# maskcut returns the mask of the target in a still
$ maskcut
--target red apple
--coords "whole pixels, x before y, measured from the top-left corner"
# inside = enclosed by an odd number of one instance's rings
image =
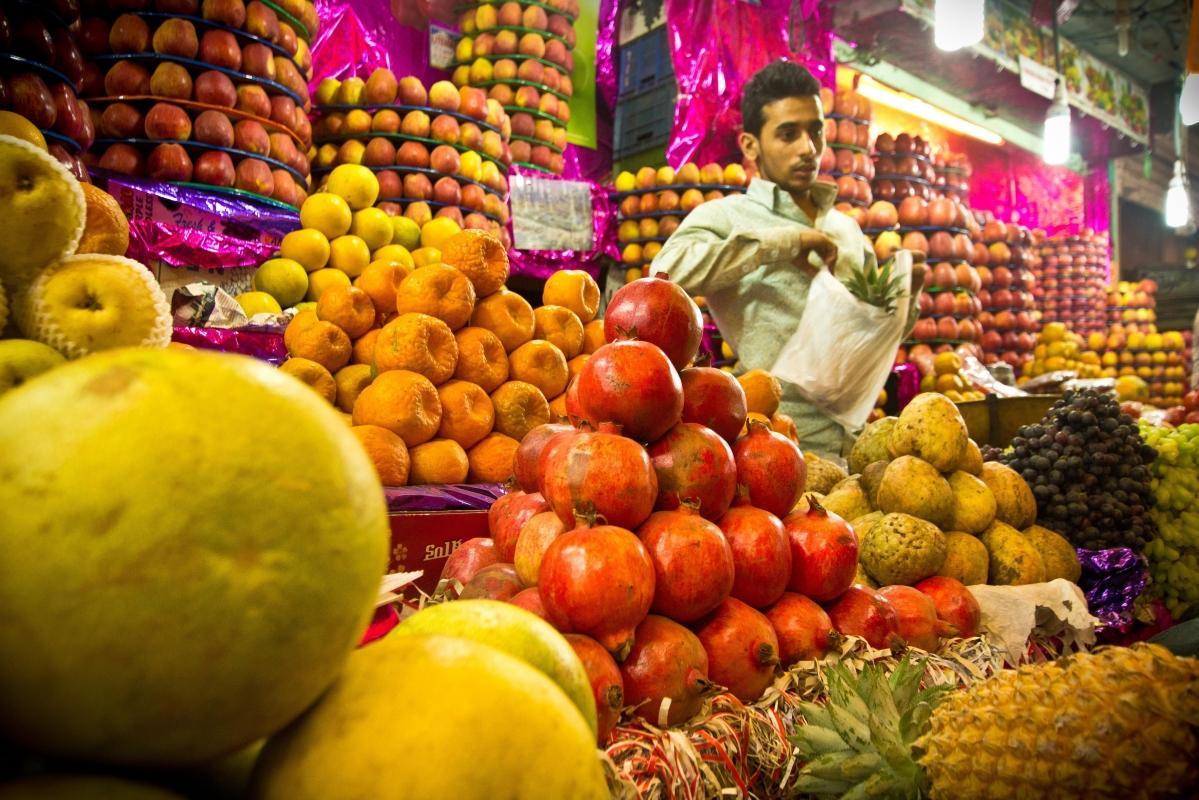
[[[193,172],[193,179],[197,182],[215,186],[232,187],[236,184],[236,171],[232,159],[228,153],[216,151],[209,151],[202,154],[196,159]]]
[[[237,97],[235,105],[237,110],[265,119],[269,118],[271,114],[271,101],[264,89],[260,86],[245,84],[238,87],[236,91]]]
[[[274,193],[274,180],[270,168],[265,162],[258,159],[247,158],[237,163],[235,187],[239,189],[269,197]]]
[[[263,125],[253,120],[241,120],[234,126],[235,140],[234,148],[259,155],[270,155],[270,139]]]
[[[190,100],[193,92],[193,81],[187,69],[178,63],[170,62],[162,62],[155,69],[150,79],[150,91],[154,96],[182,100]]]
[[[192,180],[193,166],[191,159],[182,145],[171,143],[164,143],[155,147],[148,157],[146,173],[152,180],[186,182]]]
[[[182,108],[170,103],[160,102],[152,106],[146,115],[144,125],[147,138],[155,139],[186,140],[191,137],[192,127],[190,117]]]
[[[225,30],[212,29],[204,33],[199,44],[199,60],[214,66],[239,71],[242,65],[242,53],[236,37],[233,33]]]
[[[100,159],[98,166],[102,169],[127,175],[141,175],[144,170],[144,160],[138,149],[129,144],[118,143],[109,146]]]
[[[207,70],[194,79],[194,96],[196,101],[205,104],[232,108],[236,106],[238,98],[238,93],[229,77],[222,73],[215,70]]]
[[[212,109],[203,111],[194,121],[194,137],[198,141],[217,146],[229,148],[234,147],[235,137],[234,128],[228,117],[224,113]]]

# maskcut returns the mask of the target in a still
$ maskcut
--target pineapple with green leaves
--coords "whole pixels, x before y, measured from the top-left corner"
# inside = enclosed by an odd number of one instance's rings
[[[1175,656],[1160,646],[1139,644],[1129,648],[1107,648],[1002,673],[963,690],[921,689],[922,663],[903,660],[890,677],[871,664],[856,678],[840,665],[829,671],[829,703],[801,706],[807,724],[797,729],[792,740],[805,763],[792,787],[793,794],[858,798],[931,798],[935,800],[1039,800],[1043,798],[1191,798],[1199,796],[1199,661]]]
[[[857,299],[884,310],[888,313],[894,313],[900,298],[906,290],[903,277],[894,274],[894,259],[889,259],[881,264],[874,263],[874,259],[866,259],[866,263],[860,268],[855,268],[845,282],[845,286]]]

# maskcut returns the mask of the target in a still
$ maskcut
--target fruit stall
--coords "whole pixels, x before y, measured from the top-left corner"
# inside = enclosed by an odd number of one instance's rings
[[[1194,797],[1199,781],[1199,390],[1191,389],[1192,333],[1166,321],[1176,283],[1124,265],[1113,160],[1149,141],[1146,88],[1065,37],[1061,70],[1076,118],[1081,161],[1047,166],[1026,133],[1043,100],[1014,76],[1060,46],[1033,9],[986,5],[984,37],[921,83],[903,68],[933,48],[934,4],[572,0],[353,0],[15,0],[0,7],[0,614],[0,799],[444,798]],[[786,381],[739,353],[720,306],[674,282],[661,255],[678,229],[742,199],[760,175],[739,149],[741,91],[754,71],[780,57],[804,63],[820,83],[824,147],[817,175],[871,257],[840,280],[854,301],[912,320],[887,349],[843,451],[830,453],[807,442]],[[978,73],[998,71],[990,89],[1012,107],[985,120],[961,110],[978,99]]]

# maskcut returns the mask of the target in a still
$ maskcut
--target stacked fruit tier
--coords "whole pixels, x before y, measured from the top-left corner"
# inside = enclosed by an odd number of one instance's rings
[[[933,165],[931,145],[921,137],[903,133],[893,137],[890,133],[882,133],[876,138],[874,162],[875,174],[872,186],[874,197],[899,204],[908,197],[917,197],[927,201],[939,195],[935,192],[936,175]]]
[[[510,0],[500,5],[489,3],[471,3],[458,8],[463,38],[458,41],[453,76],[454,85],[479,87],[501,104],[512,119],[511,149],[513,162],[522,167],[558,174],[563,171],[573,85],[571,75],[574,66],[573,51],[576,39],[574,24],[579,12],[577,0],[555,0],[549,3]]]
[[[870,157],[870,127],[873,114],[870,102],[852,90],[841,90],[834,93],[827,87],[820,91],[825,112],[824,138],[826,146],[819,165],[819,179],[836,185],[838,209],[848,212],[855,208],[866,208],[873,200],[870,183],[874,176],[874,166]]]
[[[510,155],[506,134],[508,118],[498,102],[488,99],[480,88],[457,88],[447,81],[435,82],[428,90],[412,75],[398,81],[388,69],[377,69],[366,79],[325,79],[318,88],[314,136],[318,147],[314,174],[319,181],[338,164],[361,164],[375,172],[380,184],[378,205],[392,215],[404,214],[421,226],[432,217],[450,217],[462,227],[488,230],[508,244],[507,177]]]
[[[84,181],[87,176],[80,154],[91,146],[95,133],[88,106],[76,97],[85,78],[85,64],[82,52],[70,28],[77,20],[62,17],[45,4],[12,1],[0,9],[0,109],[13,111],[29,120],[41,130],[51,154]]]
[[[248,4],[206,0],[201,16],[150,11],[84,19],[80,37],[86,53],[103,74],[85,84],[83,94],[91,100],[96,119],[97,140],[91,165],[113,172],[275,201],[297,208],[310,190],[311,126],[306,112],[311,107],[306,80],[311,76],[311,56],[306,41],[313,32],[289,13],[256,0]]]
[[[635,175],[625,172],[618,176],[615,183],[615,192],[610,195],[619,207],[617,236],[621,247],[621,259],[626,269],[626,279],[630,281],[649,274],[649,267],[665,242],[689,213],[704,202],[720,199],[730,194],[745,192],[748,178],[740,164],[722,165],[711,163],[701,167],[689,162],[676,171],[670,167],[644,167]]]
[[[1036,286],[1036,277],[1033,268],[1038,259],[1029,229],[1012,223],[1005,223],[991,219],[981,228],[981,244],[986,248],[986,265],[978,264],[982,287],[980,297],[984,311],[980,316],[984,329],[983,339],[984,363],[1007,362],[1018,373],[1024,365],[1032,360],[1039,324],[1033,291]],[[977,259],[981,261],[983,248],[976,246]]]
[[[1183,395],[1189,390],[1189,358],[1187,350],[1187,337],[1183,332],[1173,331],[1158,333],[1155,326],[1150,325],[1148,332],[1116,324],[1112,326],[1107,337],[1107,351],[1103,356],[1107,375],[1119,378],[1134,376],[1144,380],[1148,387],[1147,401],[1159,407],[1167,408],[1181,404]]]
[[[1121,281],[1107,288],[1105,305],[1107,322],[1112,325],[1122,325],[1126,331],[1138,330],[1145,334],[1156,324],[1156,282],[1150,279],[1138,282]]]
[[[1105,298],[1104,289],[1110,273],[1110,259],[1107,235],[1098,235],[1088,229],[1077,237],[1058,236],[1045,241],[1040,248],[1042,266],[1038,271],[1037,298],[1046,321],[1060,321],[1079,334],[1099,333],[1105,329]]]
[[[972,172],[971,164],[964,154],[942,151],[934,155],[933,164],[935,177],[933,187],[935,191],[945,196],[963,199],[968,198],[970,189],[970,179]]]

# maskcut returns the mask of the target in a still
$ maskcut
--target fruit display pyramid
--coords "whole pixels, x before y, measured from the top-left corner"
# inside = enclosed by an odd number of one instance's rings
[[[482,88],[456,87],[448,81],[437,81],[427,89],[417,77],[409,76],[399,79],[388,69],[380,67],[365,78],[323,79],[316,92],[314,134],[317,150],[313,173],[318,183],[339,164],[361,164],[375,173],[380,185],[378,204],[390,214],[403,214],[421,225],[434,217],[450,217],[461,227],[490,231],[509,245],[507,192],[508,187],[510,119],[497,100],[488,99]]]
[[[147,10],[85,18],[81,25],[81,42],[96,71],[83,90],[97,116],[97,139],[88,165],[118,173],[278,201],[288,207],[298,208],[310,191],[311,128],[307,114],[311,106],[308,88],[312,67],[308,42],[316,33],[316,10],[308,0],[290,0],[280,5],[262,0],[207,0],[188,9],[191,13],[174,13],[180,4],[158,4],[173,11]]]
[[[649,275],[653,260],[684,218],[699,205],[735,193],[745,193],[749,178],[741,164],[722,165],[710,163],[701,167],[689,161],[676,170],[669,166],[640,168],[637,173],[623,172],[616,177],[612,199],[618,203],[618,226],[617,237],[621,247],[621,260],[626,269],[626,282]]]
[[[1107,234],[1098,234],[1089,228],[1082,230],[1078,236],[1059,235],[1046,239],[1040,246],[1039,266],[1033,268],[1038,283],[1034,291],[1045,322],[1061,322],[1074,332],[1084,335],[1103,332],[1105,325],[1105,287],[1110,276],[1110,251]]]
[[[1036,339],[1033,361],[1027,363],[1018,381],[1018,385],[1038,376],[1063,370],[1073,371],[1079,379],[1093,379],[1103,377],[1101,356],[1098,351],[1103,348],[1092,346],[1102,343],[1102,336],[1095,334],[1085,338],[1081,335],[1070,330],[1061,322],[1046,322]]]
[[[872,116],[872,107],[869,101],[851,90],[834,92],[825,86],[821,91],[823,106],[826,111],[824,136],[826,145],[820,165],[820,179],[837,184],[837,199],[840,204],[864,208],[873,201],[871,182],[874,178],[876,169],[871,157],[870,127]]]
[[[1102,357],[1106,376],[1123,378],[1135,376],[1145,382],[1142,400],[1162,408],[1181,405],[1183,397],[1189,390],[1189,365],[1186,340],[1183,333],[1176,331],[1158,332],[1155,325],[1148,323],[1146,333],[1137,327],[1130,329],[1116,325],[1112,326],[1107,337],[1107,351]]]
[[[0,82],[7,88],[0,96],[0,110],[10,110],[26,118],[41,130],[51,155],[67,166],[79,180],[88,180],[81,156],[91,145],[96,135],[87,103],[78,98],[87,74],[87,64],[72,27],[78,22],[78,4],[48,4],[28,2],[5,3],[0,13]]]
[[[578,0],[551,0],[543,3],[536,0],[510,0],[501,4],[489,2],[469,3],[458,7],[462,38],[458,41],[452,82],[459,87],[476,86],[498,101],[511,118],[511,150],[513,162],[522,167],[560,175],[563,171],[573,85],[575,33],[574,23],[579,13]]]
[[[984,329],[983,339],[984,363],[1006,362],[1019,374],[1025,365],[1032,360],[1040,323],[1033,290],[1036,286],[1035,266],[1040,258],[1033,244],[1032,232],[1023,226],[991,219],[982,226],[981,239],[987,250],[987,268],[979,271],[982,282],[980,297],[984,311],[980,316]]]
[[[1105,307],[1106,321],[1109,326],[1120,325],[1126,333],[1137,331],[1147,334],[1156,323],[1156,304],[1157,283],[1150,279],[1146,279],[1139,282],[1121,281],[1107,286],[1105,297]]]

